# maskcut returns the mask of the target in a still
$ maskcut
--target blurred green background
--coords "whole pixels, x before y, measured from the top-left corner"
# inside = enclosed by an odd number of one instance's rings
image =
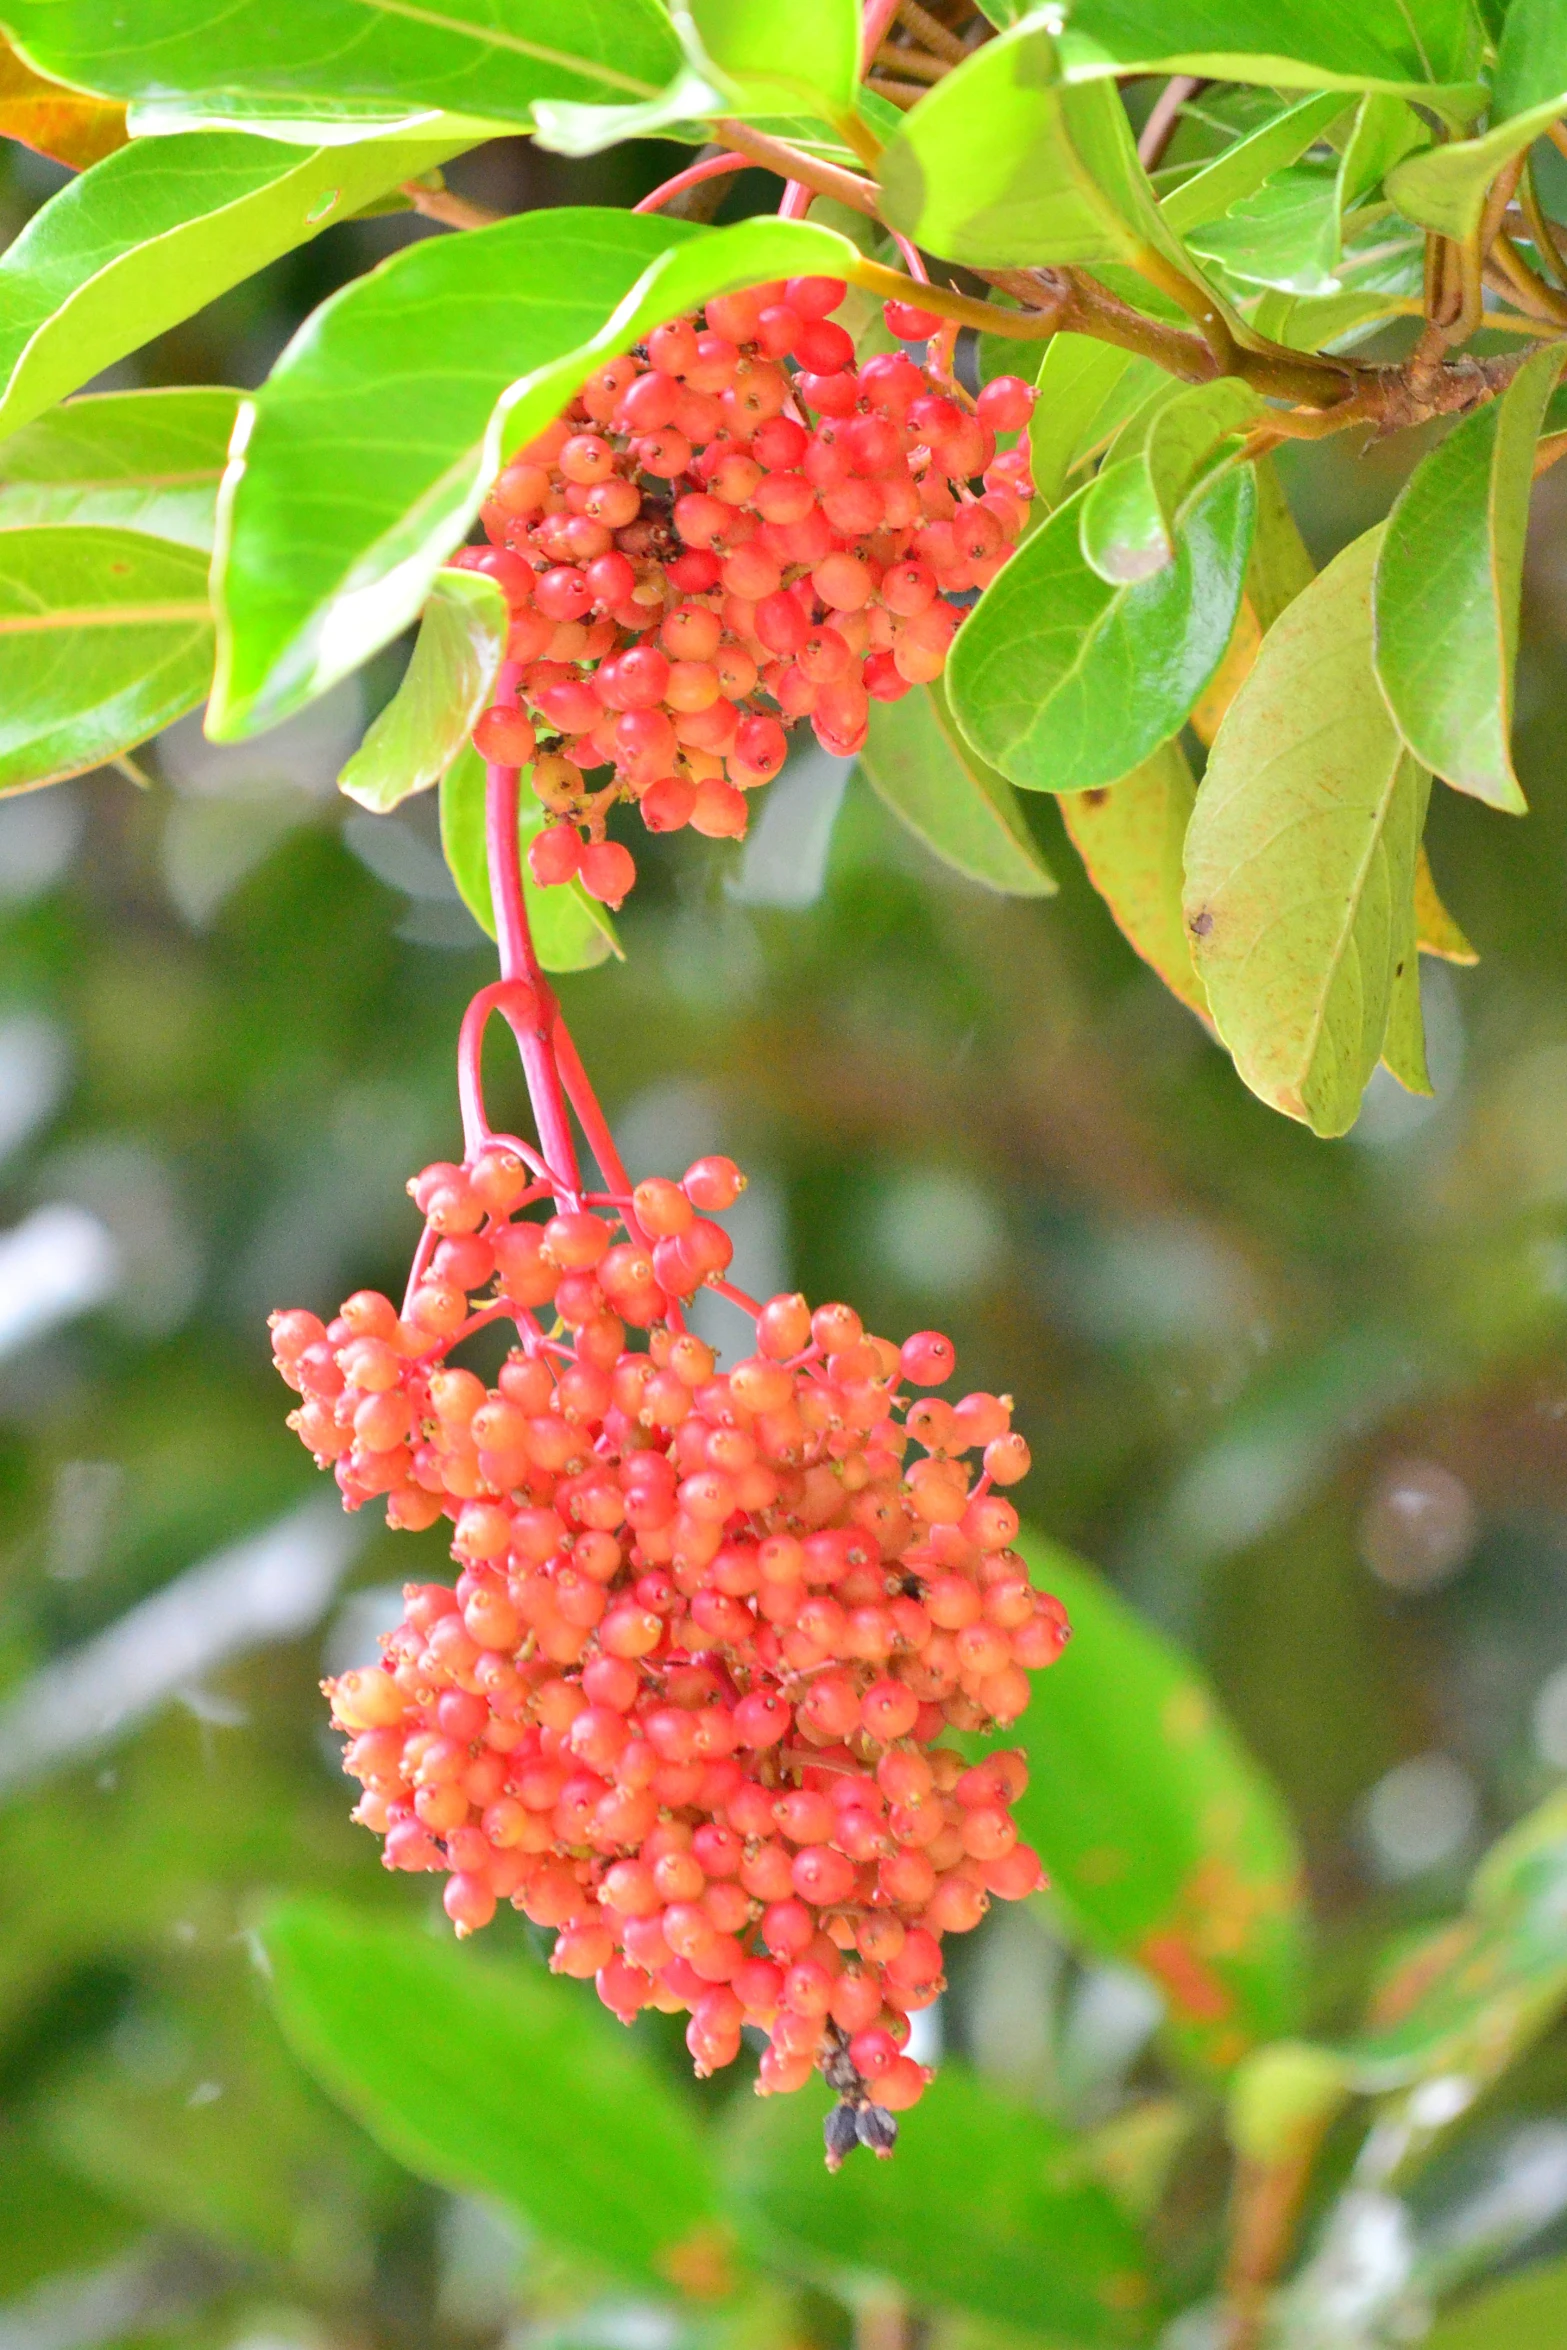
[[[417,2183],[328,2105],[288,2054],[268,2011],[252,1928],[279,1892],[324,1887],[406,1919],[436,1908],[435,1880],[386,1878],[350,1807],[315,1682],[372,1652],[404,1577],[443,1574],[443,1544],[344,1518],[290,1435],[264,1340],[267,1309],[398,1283],[417,1228],[404,1177],[455,1146],[454,1028],[492,960],[440,865],[431,801],[374,819],[335,795],[334,773],[398,671],[393,654],[272,737],[219,752],[187,721],[146,755],[146,789],[113,772],[0,804],[0,2337],[4,2350],[155,2340],[221,2344],[582,2344],[666,2350],[691,2334],[876,2348],[879,2296],[809,2288],[721,2321],[627,2298],[477,2203]],[[768,795],[746,846],[637,840],[642,880],[621,925],[627,961],[562,983],[567,1011],[638,1175],[722,1147],[753,1179],[734,1224],[744,1285],[851,1298],[879,1330],[949,1329],[967,1384],[1011,1390],[1037,1460],[1025,1507],[1194,1652],[1300,1825],[1318,1920],[1312,2024],[1341,2028],[1378,1941],[1451,1912],[1481,1847],[1567,1775],[1567,807],[1557,770],[1567,703],[1567,468],[1539,485],[1527,587],[1518,762],[1536,812],[1518,824],[1439,791],[1429,833],[1438,884],[1482,959],[1424,971],[1436,1099],[1414,1101],[1380,1073],[1349,1139],[1324,1145],[1266,1111],[1114,932],[1045,801],[1028,810],[1062,887],[1049,902],[996,900],[937,867],[843,766],[806,748]],[[931,2038],[1058,2116],[1100,2126],[1165,2078],[1157,1992],[1140,1973],[1074,1955],[1045,1917],[1004,1910],[960,1950]],[[113,383],[258,382],[297,323],[333,286],[428,227],[402,216],[339,226],[114,372]],[[629,199],[671,167],[650,147],[574,167],[507,141],[453,167],[452,184],[495,207]],[[1344,440],[1298,456],[1288,486],[1319,561],[1376,518],[1419,448]],[[1532,2254],[1567,2246],[1567,2036],[1531,2059],[1495,2143],[1545,2151]],[[654,2017],[635,2028],[693,2100],[749,2096],[748,2068],[699,2089],[675,2033]],[[9,236],[62,175],[11,147],[0,215]],[[489,1946],[536,1965],[538,1936],[506,1917]],[[939,2132],[940,2090],[906,2127]],[[496,1062],[498,1113],[521,1092]]]

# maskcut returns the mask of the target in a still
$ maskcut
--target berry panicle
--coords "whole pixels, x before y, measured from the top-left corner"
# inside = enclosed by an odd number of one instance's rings
[[[989,584],[1020,539],[1033,493],[1026,442],[998,450],[997,437],[1025,430],[1035,393],[1017,377],[993,379],[974,401],[934,365],[898,351],[857,363],[851,335],[833,316],[847,293],[842,280],[808,276],[716,298],[598,370],[564,414],[505,466],[481,513],[489,545],[464,549],[454,560],[493,576],[510,605],[509,659],[521,669],[515,697],[484,712],[473,739],[487,760],[532,769],[533,788],[553,819],[529,850],[534,879],[549,886],[577,878],[593,897],[618,906],[636,878],[632,854],[604,833],[614,803],[635,800],[648,830],[744,837],[750,792],[780,772],[790,728],[807,716],[826,750],[848,756],[863,746],[871,700],[891,700],[940,675],[970,592]],[[888,304],[894,332],[920,342],[940,329],[932,314]]]
[[[1013,1750],[971,1764],[943,1738],[1012,1723],[1069,1635],[1061,1604],[1030,1584],[1007,1491],[1030,1466],[1007,1396],[937,1397],[956,1367],[950,1341],[927,1331],[898,1346],[866,1331],[853,1307],[781,1294],[755,1308],[755,1349],[724,1372],[680,1306],[727,1271],[732,1246],[720,1222],[745,1178],[716,1155],[614,1201],[530,1216],[547,1188],[509,1145],[490,1142],[467,1163],[428,1166],[409,1186],[428,1230],[405,1308],[359,1291],[328,1325],[304,1309],[272,1317],[276,1366],[301,1399],[289,1422],[354,1508],[382,1496],[393,1527],[451,1526],[456,1582],[411,1584],[382,1661],[325,1684],[361,1797],[354,1816],[382,1837],[388,1868],[445,1873],[444,1905],[460,1937],[486,1925],[504,1900],[555,1933],[554,1971],[589,1979],[623,2021],[647,2006],[688,2015],[687,2042],[700,2075],[735,2061],[746,2024],[765,2034],[758,2092],[797,2090],[818,2070],[840,2098],[826,2129],[830,2167],[857,2143],[884,2155],[930,2076],[906,2054],[912,2015],[942,1991],[942,1938],[976,1926],[992,1898],[1024,1899],[1045,1881],[1012,1816],[1028,1774]],[[467,1334],[503,1317],[519,1338],[492,1385],[448,1359]]]

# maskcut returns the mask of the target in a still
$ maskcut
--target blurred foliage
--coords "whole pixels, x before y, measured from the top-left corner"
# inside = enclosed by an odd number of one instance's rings
[[[427,1945],[429,1887],[383,1876],[349,1809],[314,1682],[371,1652],[390,1586],[443,1569],[441,1541],[362,1527],[340,1591],[327,1558],[281,1639],[234,1564],[175,1599],[182,1637],[139,1607],[295,1509],[312,1486],[265,1355],[265,1310],[395,1281],[416,1226],[403,1178],[454,1141],[453,1033],[491,952],[442,867],[431,798],[377,819],[337,797],[332,778],[371,712],[353,687],[249,747],[216,751],[183,724],[148,753],[146,790],[111,772],[0,806],[0,2341],[38,2347],[99,2342],[731,2350],[893,2350],[913,2301],[933,2350],[1075,2349],[1165,2336],[1172,2350],[1210,2345],[1230,2170],[1214,2073],[1258,2035],[1299,2034],[1359,2056],[1383,2102],[1328,2123],[1281,2338],[1296,2346],[1415,2339],[1440,2304],[1439,2350],[1542,2349],[1562,2332],[1567,2176],[1561,1825],[1540,1813],[1513,1886],[1486,1877],[1458,1927],[1473,1862],[1567,1773],[1567,811],[1556,772],[1567,642],[1567,482],[1540,483],[1528,556],[1518,744],[1528,830],[1439,793],[1430,838],[1440,891],[1482,959],[1424,971],[1436,1098],[1416,1101],[1379,1075],[1350,1137],[1326,1146],[1265,1110],[1117,934],[1041,801],[1026,812],[1060,895],[1002,902],[927,859],[864,782],[805,755],[776,790],[747,846],[649,842],[617,963],[563,981],[570,1016],[637,1170],[722,1146],[753,1175],[736,1227],[746,1285],[852,1296],[878,1328],[947,1327],[971,1383],[1011,1390],[1038,1465],[1022,1497],[1035,1524],[1107,1570],[1120,1600],[1065,1565],[1083,1634],[1035,1703],[1030,1811],[1061,1894],[993,1917],[954,1958],[939,2024],[952,2065],[889,2165],[821,2174],[813,2097],[757,2108],[744,2078],[695,2085],[665,2018],[619,2029],[541,1970],[539,1938],[508,1916],[483,1963]],[[530,2114],[551,2194],[420,2142],[358,2091],[329,2103],[278,2029],[258,1953],[278,1898],[324,1894],[384,1923],[395,1965],[432,1988],[400,2026],[432,2062],[450,2054],[451,2002],[508,1982],[547,2046],[518,2064],[516,2096],[549,2104],[564,2055],[598,2033],[608,2111]],[[114,382],[255,382],[316,300],[426,224],[390,217],[336,227],[147,348]],[[709,2130],[724,2215],[704,2238],[707,2188],[658,2173],[685,2265],[615,2258],[614,2228],[549,2225],[568,2193],[617,2195],[616,2098],[634,2078],[670,2145]],[[1415,451],[1333,446],[1291,454],[1289,494],[1319,560],[1380,513]],[[657,152],[628,148],[577,167],[499,142],[451,171],[482,202],[620,201],[660,175]],[[68,1210],[99,1274],[38,1303],[39,1215]],[[14,230],[59,173],[13,150],[0,225]],[[1391,1943],[1407,1995],[1357,2035]],[[1322,2330],[1346,2276],[1363,2286],[1356,2333]],[[521,1087],[495,1044],[495,1114],[521,1117]],[[1289,1819],[1303,1854],[1313,1928],[1292,1911]],[[1372,2073],[1427,2030],[1442,2059]],[[1248,1919],[1274,1954],[1247,1973]],[[1132,1874],[1103,1866],[1110,1823]]]

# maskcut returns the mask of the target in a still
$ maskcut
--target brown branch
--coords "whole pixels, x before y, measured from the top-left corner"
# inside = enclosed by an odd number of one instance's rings
[[[914,46],[884,44],[875,52],[874,64],[893,73],[901,73],[921,83],[933,84],[945,78],[953,69],[950,62],[929,55]]]
[[[1508,295],[1515,305],[1525,309],[1535,318],[1558,325],[1567,325],[1567,297],[1547,285],[1529,266],[1509,235],[1504,230],[1498,232],[1492,242],[1491,253],[1508,282]]]
[[[730,118],[714,126],[724,147],[743,154],[763,168],[803,184],[873,218],[877,217],[878,192],[875,182]]]
[[[1138,141],[1138,157],[1145,171],[1152,172],[1162,160],[1178,126],[1182,107],[1209,85],[1204,77],[1181,75],[1170,78],[1152,109]]]
[[[402,184],[401,190],[417,213],[454,229],[469,230],[494,224],[507,216],[466,199],[445,188],[428,188],[416,180]]]
[[[1555,232],[1555,226],[1545,214],[1540,204],[1531,169],[1526,166],[1519,191],[1522,212],[1537,252],[1563,286],[1567,286],[1567,262]]]
[[[868,77],[864,86],[905,111],[909,110],[928,94],[926,85],[891,79],[878,75]]]
[[[899,21],[927,50],[955,65],[963,62],[970,53],[965,43],[946,25],[920,4],[920,0],[899,0],[897,13]]]

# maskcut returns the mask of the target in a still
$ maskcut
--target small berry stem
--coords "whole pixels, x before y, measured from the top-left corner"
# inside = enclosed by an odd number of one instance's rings
[[[466,1153],[470,1160],[497,1138],[489,1123],[482,1092],[481,1060],[483,1033],[493,1012],[500,1009],[514,1027],[513,1013],[518,1011],[519,982],[504,979],[480,991],[470,1002],[460,1029],[458,1048],[458,1084]],[[510,1136],[505,1139],[528,1165],[555,1190],[560,1190],[563,1181],[530,1145]],[[510,998],[512,1011],[506,1009]]]
[[[712,178],[754,167],[749,158],[737,152],[725,152],[705,159],[681,171],[657,187],[631,208],[636,214],[656,213],[667,203],[687,190]]]
[[[761,1314],[761,1303],[733,1284],[717,1277],[710,1277],[706,1285],[710,1290],[747,1313],[754,1320]]]

